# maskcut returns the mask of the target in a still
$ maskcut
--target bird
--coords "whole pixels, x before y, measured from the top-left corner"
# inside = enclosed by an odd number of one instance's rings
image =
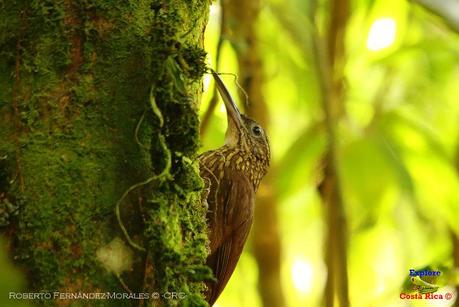
[[[199,157],[200,175],[203,179],[205,184],[203,199],[207,207],[207,220],[210,251],[206,263],[212,270],[215,280],[206,282],[206,288],[205,297],[210,306],[214,304],[224,289],[234,271],[248,236],[253,221],[256,192],[262,179],[267,173],[270,162],[270,146],[266,132],[256,121],[241,113],[225,85],[218,74],[213,70],[211,70],[216,86],[225,106],[228,123],[223,146],[217,149],[204,152]]]

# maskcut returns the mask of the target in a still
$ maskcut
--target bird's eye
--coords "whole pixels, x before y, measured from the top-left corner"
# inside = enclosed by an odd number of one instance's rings
[[[255,136],[260,136],[262,134],[262,130],[260,126],[256,125],[252,127],[252,131]]]

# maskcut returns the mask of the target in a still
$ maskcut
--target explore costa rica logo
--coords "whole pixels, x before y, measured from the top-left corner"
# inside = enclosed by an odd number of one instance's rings
[[[451,300],[453,296],[454,295],[450,292],[444,293],[445,294],[437,293],[427,293],[423,294],[417,293],[412,293],[410,294],[401,292],[400,297],[402,299],[424,299],[429,300],[438,299],[443,300],[443,299],[447,300]]]
[[[400,299],[413,299],[420,300],[418,299],[435,300],[451,300],[453,297],[453,293],[449,292],[443,293],[437,293],[440,287],[435,284],[435,280],[441,275],[441,271],[427,269],[416,271],[418,270],[410,269],[409,272],[409,277],[410,285],[407,290],[400,293]]]

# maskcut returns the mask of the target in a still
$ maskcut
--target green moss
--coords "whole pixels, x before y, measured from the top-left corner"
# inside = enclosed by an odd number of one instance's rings
[[[205,234],[205,209],[200,206],[199,196],[203,185],[195,163],[196,153],[199,146],[199,125],[192,94],[197,84],[193,82],[202,76],[205,69],[203,50],[192,44],[192,36],[179,36],[190,29],[182,28],[186,23],[179,10],[170,5],[167,9],[158,5],[154,20],[154,27],[156,34],[152,39],[153,51],[157,56],[151,63],[153,74],[153,96],[158,107],[161,111],[164,124],[161,126],[157,116],[151,119],[154,126],[151,143],[151,152],[153,172],[160,173],[166,163],[160,157],[164,157],[163,149],[157,142],[161,135],[165,137],[168,149],[171,153],[170,179],[157,183],[158,187],[148,199],[145,237],[154,263],[163,268],[156,272],[157,280],[160,292],[168,291],[185,292],[187,299],[179,303],[185,305],[205,305],[199,293],[202,289],[201,281],[211,276],[209,269],[205,265],[207,238]],[[196,17],[193,21],[192,28],[197,22]]]
[[[196,154],[199,144],[196,94],[200,89],[199,81],[205,69],[205,53],[199,45],[200,36],[207,19],[208,1],[128,1],[115,5],[109,0],[86,0],[75,6],[69,1],[6,1],[0,12],[0,68],[4,73],[0,73],[0,155],[8,154],[1,171],[2,190],[13,196],[20,208],[14,232],[14,254],[18,263],[29,271],[29,289],[55,291],[124,291],[117,277],[105,270],[96,258],[96,251],[121,233],[113,214],[116,202],[129,187],[162,172],[169,163],[168,175],[154,181],[147,188],[136,190],[122,202],[122,216],[131,235],[148,250],[147,259],[154,269],[154,281],[149,290],[183,292],[187,295],[183,301],[165,301],[165,305],[205,305],[201,293],[202,281],[211,275],[205,264],[207,239],[204,208],[200,205],[200,193],[203,186],[196,164]],[[138,293],[143,285],[143,254],[134,256],[133,272],[122,275]],[[162,122],[151,108],[149,100],[150,90],[162,117]],[[137,140],[134,134],[143,113],[145,117],[138,130]],[[19,75],[14,74],[19,62]]]

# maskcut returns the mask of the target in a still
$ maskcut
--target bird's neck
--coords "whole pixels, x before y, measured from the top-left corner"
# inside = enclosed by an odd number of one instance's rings
[[[245,150],[239,147],[234,147],[229,145],[225,145],[218,149],[222,154],[222,158],[226,161],[224,161],[226,167],[231,167],[245,176],[252,182],[254,189],[257,190],[261,180],[266,173],[267,169],[266,161],[264,161],[258,157],[254,155],[254,153],[250,151]]]

